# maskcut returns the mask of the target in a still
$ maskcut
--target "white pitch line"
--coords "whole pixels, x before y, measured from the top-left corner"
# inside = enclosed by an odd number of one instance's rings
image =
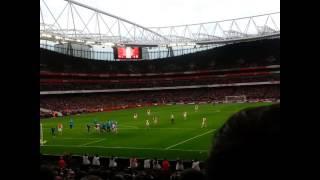
[[[194,150],[190,149],[192,150],[186,149],[167,149],[165,150],[176,151],[185,151],[198,152],[205,152],[209,150],[200,150],[198,149]]]
[[[81,146],[86,146],[90,144],[92,144],[103,141],[104,140],[106,139],[100,139],[95,141],[94,141],[80,145]]]
[[[69,147],[86,148],[95,148],[112,149],[125,149],[142,150],[156,150],[163,151],[167,150],[174,151],[185,151],[198,152],[202,152],[200,151],[204,152],[209,150],[193,150],[177,149],[171,149],[155,148],[147,148],[131,147],[114,147],[98,146],[89,146],[77,145],[79,146],[75,145],[43,145],[41,146],[54,147]]]
[[[101,138],[75,138],[69,137],[71,138],[65,137],[57,137],[59,138],[55,138],[55,140],[60,140],[61,138],[61,140],[65,139],[76,140],[82,140],[80,139],[86,140],[90,140],[99,139],[103,139]]]
[[[179,145],[187,142],[194,139],[204,135],[215,131],[217,129],[213,129],[211,130],[210,130],[204,133],[193,137],[186,140],[182,141],[178,143],[165,148],[166,150],[171,149],[171,148]]]

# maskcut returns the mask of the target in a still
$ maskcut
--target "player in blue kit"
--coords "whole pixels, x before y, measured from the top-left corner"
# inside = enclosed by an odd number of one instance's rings
[[[106,129],[107,127],[107,132],[110,132],[111,130],[111,121],[109,119],[107,122]]]

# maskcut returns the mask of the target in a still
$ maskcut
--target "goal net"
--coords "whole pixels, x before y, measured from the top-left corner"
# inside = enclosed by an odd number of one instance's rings
[[[247,100],[245,95],[241,95],[239,96],[225,96],[225,103],[243,103],[247,101]]]

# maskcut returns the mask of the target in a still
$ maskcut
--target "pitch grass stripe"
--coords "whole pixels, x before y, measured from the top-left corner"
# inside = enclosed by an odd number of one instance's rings
[[[111,149],[125,149],[142,150],[153,150],[164,151],[168,150],[173,151],[183,151],[200,152],[205,152],[209,150],[192,150],[188,149],[190,150],[182,149],[170,149],[154,148],[147,148],[131,147],[114,147],[98,146],[91,146],[75,145],[43,145],[41,146],[52,147],[69,147],[86,148],[94,148]]]
[[[100,139],[95,141],[94,141],[80,145],[81,146],[85,146],[96,143],[100,142],[106,139]]]
[[[213,129],[211,130],[210,130],[204,133],[193,137],[186,140],[180,142],[176,144],[170,146],[164,149],[167,149],[165,150],[171,149],[171,148],[179,145],[187,142],[194,139],[207,134],[215,131],[217,129]]]

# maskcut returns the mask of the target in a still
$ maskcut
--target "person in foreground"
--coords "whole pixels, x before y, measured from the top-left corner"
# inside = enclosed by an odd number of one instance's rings
[[[216,179],[214,180],[233,178],[233,177],[251,179],[261,179],[275,177],[274,175],[279,172],[280,156],[280,104],[274,104],[274,105],[259,107],[245,109],[231,116],[223,126],[216,132],[211,152],[207,161],[206,170],[207,179]]]

